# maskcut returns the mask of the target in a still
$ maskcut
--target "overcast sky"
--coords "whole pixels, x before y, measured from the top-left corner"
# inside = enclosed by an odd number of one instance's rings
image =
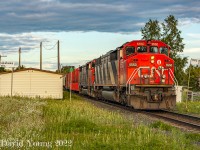
[[[32,1],[24,0],[9,0],[5,1],[0,1],[0,54],[8,56],[1,59],[4,61],[14,61],[18,66],[18,48],[22,47],[22,63],[27,67],[39,67],[39,42],[43,42],[43,69],[56,69],[57,54],[56,50],[57,46],[56,44],[57,40],[60,40],[61,55],[61,65],[71,65],[75,64],[77,66],[91,59],[96,58],[110,50],[114,49],[127,41],[129,41],[141,38],[140,30],[149,19],[156,19],[162,22],[165,18],[171,14],[175,16],[179,22],[179,28],[182,32],[182,36],[186,45],[182,56],[187,56],[190,58],[199,58],[200,44],[200,0],[164,0],[160,1],[156,0],[125,0],[121,1],[115,0],[86,0],[82,1],[78,0],[36,0]]]

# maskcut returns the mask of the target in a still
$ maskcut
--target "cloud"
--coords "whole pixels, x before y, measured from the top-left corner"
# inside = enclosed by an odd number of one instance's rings
[[[39,43],[42,41],[48,41],[48,39],[40,36],[39,34],[35,33],[28,33],[14,34],[0,33],[0,49],[2,53],[14,53],[18,51],[18,50],[20,46],[23,50],[23,52],[25,52],[39,48]]]
[[[199,39],[200,41],[200,33],[188,33],[187,35],[192,39]]]
[[[116,0],[99,0],[101,1],[93,0],[42,0],[31,1],[19,0],[10,0],[8,1],[0,1],[0,47],[1,53],[17,53],[19,47],[22,47],[22,49],[25,53],[30,51],[39,50],[39,43],[42,41],[51,41],[54,33],[58,33],[72,31],[86,32],[90,31],[117,33],[129,34],[138,33],[149,19],[156,19],[162,22],[170,14],[174,15],[179,21],[179,26],[189,26],[192,24],[200,24],[200,1],[192,0],[191,1],[185,0],[164,0],[160,1],[154,0],[149,1],[147,0],[126,0],[122,1]],[[196,38],[192,42],[199,43],[199,39],[197,34],[191,34],[187,37]],[[53,42],[50,42],[45,45],[47,48],[51,48]],[[55,60],[54,61],[54,65],[50,63],[48,67],[50,68],[54,66],[56,69]],[[187,52],[197,51],[196,49],[184,50]],[[77,62],[79,61],[73,63],[77,65],[85,62]]]
[[[183,25],[194,22],[199,22],[200,2],[195,0],[188,1],[186,0],[168,0],[160,1],[154,0],[150,1],[144,0],[126,0],[122,1],[116,0],[103,0],[99,1],[91,0],[85,0],[84,2],[81,0],[39,0],[35,1],[13,0],[7,1],[0,1],[0,33],[16,33],[36,31],[87,31],[110,32],[137,32],[145,22],[149,19],[155,19],[162,20],[168,16],[169,14],[173,14],[181,20]]]
[[[197,18],[192,17],[190,18],[183,18],[179,19],[179,25],[182,26],[186,26],[190,25],[194,23],[200,23],[200,16],[199,18],[195,17]]]
[[[184,50],[186,54],[188,54],[192,53],[196,54],[200,52],[200,48],[187,48]]]

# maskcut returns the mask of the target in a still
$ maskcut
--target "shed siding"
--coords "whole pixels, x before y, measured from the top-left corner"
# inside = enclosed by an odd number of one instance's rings
[[[63,81],[62,75],[33,70],[25,70],[27,71],[14,72],[13,75],[13,95],[20,96],[36,97],[37,96],[43,98],[47,98],[62,99],[63,97],[63,91],[62,87]],[[0,95],[4,96],[9,95],[11,95],[11,73],[7,74],[4,74],[0,75]]]
[[[1,75],[0,78],[0,92],[2,96],[7,96],[11,94],[11,74],[3,74],[5,75]]]

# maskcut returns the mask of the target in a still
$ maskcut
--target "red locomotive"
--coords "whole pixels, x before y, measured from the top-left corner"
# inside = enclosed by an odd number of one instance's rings
[[[136,109],[170,109],[174,107],[176,103],[176,98],[174,85],[176,84],[176,80],[174,74],[174,60],[169,57],[170,47],[164,43],[160,41],[156,40],[137,40],[128,42],[119,47],[115,50],[112,50],[100,57],[91,61],[75,70],[71,73],[67,74],[66,86],[69,90],[71,84],[71,89],[75,91],[79,91],[79,93],[102,99],[119,102],[120,103],[131,106]]]

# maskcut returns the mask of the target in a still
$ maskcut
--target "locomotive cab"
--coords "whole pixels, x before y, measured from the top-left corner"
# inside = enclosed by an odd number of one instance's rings
[[[173,108],[175,105],[175,94],[174,87],[176,80],[174,74],[174,61],[169,56],[170,51],[170,47],[163,42],[154,40],[150,41],[141,40],[139,41],[133,41],[125,44],[121,50],[120,55],[120,83],[121,85],[125,84],[125,88],[127,99],[128,104],[132,106],[137,109],[160,109]]]

